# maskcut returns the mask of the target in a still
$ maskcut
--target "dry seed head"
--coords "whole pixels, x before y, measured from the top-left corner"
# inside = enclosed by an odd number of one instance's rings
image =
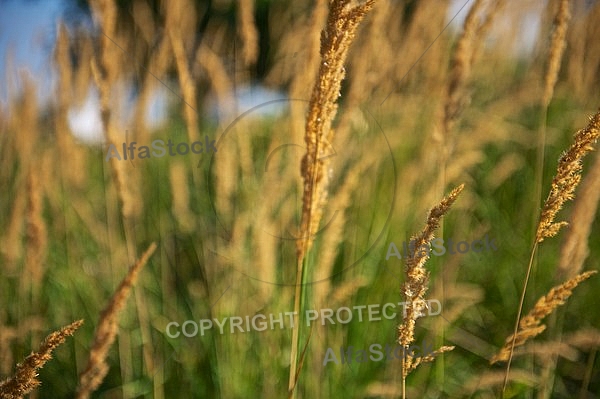
[[[135,283],[140,270],[145,265],[156,248],[156,244],[152,243],[140,258],[131,268],[113,295],[107,307],[103,310],[95,332],[93,345],[90,351],[90,356],[86,367],[80,376],[76,396],[77,399],[85,399],[89,398],[90,394],[95,391],[102,382],[109,369],[106,360],[110,347],[115,340],[118,329],[117,318],[124,305],[131,289]]]
[[[429,277],[429,272],[423,267],[429,256],[427,252],[418,250],[428,244],[434,238],[433,233],[439,226],[442,217],[450,208],[464,188],[464,183],[452,190],[449,195],[445,198],[429,212],[426,224],[422,232],[418,235],[412,237],[411,241],[414,242],[414,246],[406,260],[405,275],[406,273],[406,280],[402,287],[402,291],[405,297],[406,306],[402,324],[398,328],[398,343],[407,348],[414,340],[414,331],[416,319],[420,317],[424,312],[426,304],[424,297],[428,287]]]
[[[424,363],[433,362],[437,357],[443,353],[451,351],[456,347],[454,346],[443,346],[438,349],[424,356],[414,358],[410,355],[406,356],[404,363],[403,371],[403,379],[412,371],[416,369],[420,364]]]
[[[522,345],[528,340],[538,335],[544,331],[546,326],[541,324],[542,319],[554,311],[558,306],[563,305],[568,298],[572,295],[572,290],[581,282],[587,279],[598,271],[588,271],[576,276],[562,284],[552,288],[547,295],[540,298],[534,307],[519,323],[519,330],[516,335],[514,347]],[[504,345],[501,349],[490,361],[491,364],[501,361],[508,361],[510,354],[514,336],[511,334],[505,341]]]
[[[352,7],[348,0],[332,2],[326,28],[321,35],[321,45],[320,49],[321,59],[318,76],[310,99],[305,131],[305,139],[307,151],[301,162],[301,172],[304,182],[301,228],[301,238],[297,243],[297,258],[301,260],[312,244],[313,235],[317,232],[323,209],[327,201],[329,180],[327,171],[329,167],[329,155],[334,134],[331,126],[337,111],[337,101],[340,93],[341,83],[345,75],[344,63],[350,46],[359,24],[364,16],[373,6],[375,0],[370,0],[363,4]]]
[[[41,384],[37,378],[37,371],[44,366],[46,362],[52,358],[51,354],[53,350],[64,342],[68,336],[72,336],[77,329],[83,324],[83,320],[78,320],[48,335],[43,342],[37,352],[31,354],[21,363],[17,365],[15,374],[10,378],[0,383],[0,398],[7,399],[20,399]]]
[[[575,199],[571,215],[571,226],[566,235],[561,247],[558,269],[559,276],[563,276],[560,280],[573,276],[581,272],[585,260],[589,254],[589,239],[592,227],[597,210],[600,197],[600,153],[596,152],[594,163],[590,168],[589,172],[584,178],[580,189],[577,198]]]
[[[586,128],[580,130],[576,133],[574,142],[570,148],[560,157],[556,174],[552,182],[551,190],[542,210],[540,220],[536,234],[536,242],[539,243],[548,237],[552,237],[557,234],[561,227],[568,224],[565,222],[554,222],[555,216],[562,207],[565,201],[572,199],[574,196],[574,192],[581,179],[581,161],[584,156],[594,148],[593,146],[600,135],[600,111],[590,118],[590,122]]]

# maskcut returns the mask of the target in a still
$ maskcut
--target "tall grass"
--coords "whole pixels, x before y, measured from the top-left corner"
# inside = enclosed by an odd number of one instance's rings
[[[598,4],[587,9],[563,0],[542,4],[478,0],[461,11],[464,23],[447,25],[450,2],[347,1],[215,2],[209,9],[196,2],[135,3],[127,10],[113,0],[90,1],[93,31],[59,23],[51,64],[58,77],[52,104],[44,108],[37,102],[34,78],[20,74],[21,92],[14,91],[0,110],[0,179],[4,192],[0,216],[2,243],[0,247],[0,376],[0,397],[21,397],[29,392],[40,397],[156,398],[179,397],[345,398],[350,397],[592,397],[600,388],[597,353],[600,328],[595,296],[600,243],[597,236],[598,161],[583,158],[592,150],[599,129],[597,112],[585,127],[585,117],[597,111]],[[385,259],[389,243],[410,242],[412,232],[421,231],[424,217],[427,227],[416,237],[427,246],[436,230],[439,238],[470,242],[486,236],[495,239],[499,250]],[[105,159],[108,145],[136,142],[138,147],[157,139],[187,142],[206,138],[216,140],[217,152],[129,160]],[[386,361],[323,362],[328,350],[367,349],[371,344],[407,346],[435,341],[436,353]],[[369,320],[331,323],[321,317],[307,326],[306,311],[402,302],[411,304],[393,319]],[[70,130],[69,116],[93,90],[98,92],[103,143],[89,145]],[[284,98],[242,114],[235,89],[259,83],[281,90]],[[522,57],[511,52],[518,38],[512,34],[528,13],[545,14],[535,50]],[[167,125],[153,130],[144,121],[154,89],[163,86],[172,100]],[[295,312],[295,328],[286,321],[283,328],[247,329],[245,317]],[[131,122],[122,121],[126,83],[136,85]],[[212,319],[211,329],[187,337],[180,327]],[[425,299],[439,299],[443,308],[439,316],[423,317]],[[230,328],[233,317],[242,317],[244,332]],[[205,110],[211,101],[220,107],[215,120]],[[166,328],[176,321],[180,335],[173,338]],[[280,113],[260,114],[282,105]],[[551,189],[544,205],[540,193]],[[49,330],[68,325],[44,339]],[[560,230],[565,239],[549,239]],[[225,321],[223,334],[215,323]]]

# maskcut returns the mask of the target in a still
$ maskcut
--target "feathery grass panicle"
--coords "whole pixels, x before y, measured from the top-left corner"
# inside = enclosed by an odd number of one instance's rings
[[[412,356],[406,356],[406,361],[405,363],[407,371],[407,374],[416,369],[419,365],[424,363],[433,362],[436,358],[438,356],[443,353],[451,351],[456,347],[454,346],[443,346],[438,349],[426,355],[427,356],[413,358]]]
[[[587,127],[578,131],[575,135],[574,143],[559,159],[557,171],[551,185],[551,189],[542,209],[528,266],[519,303],[516,320],[510,342],[506,359],[507,363],[502,391],[505,392],[508,381],[513,352],[519,336],[518,331],[522,321],[521,317],[527,288],[533,265],[533,261],[539,244],[546,238],[555,236],[562,227],[568,224],[567,222],[554,222],[556,215],[566,201],[573,199],[575,190],[581,179],[582,159],[588,152],[594,149],[593,145],[597,140],[600,134],[600,110],[590,118],[590,122]],[[545,327],[538,326],[527,329],[520,338],[525,340],[542,332]],[[543,150],[543,146],[539,146],[539,150]],[[541,155],[538,160],[544,160]],[[538,162],[539,166],[543,164]]]
[[[573,204],[570,221],[570,226],[561,247],[557,273],[562,277],[557,280],[562,281],[575,275],[581,272],[585,260],[589,254],[589,239],[600,198],[600,152],[596,152],[594,162],[589,171],[583,178],[578,194]]]
[[[123,307],[131,289],[137,280],[137,276],[142,268],[147,262],[157,247],[156,243],[152,243],[135,264],[131,268],[116,290],[106,308],[102,311],[100,319],[96,328],[93,345],[90,351],[90,356],[86,368],[80,375],[76,398],[81,399],[88,398],[92,392],[94,392],[101,383],[109,368],[106,362],[108,351],[116,336],[118,328],[117,323],[117,316]]]
[[[455,188],[437,205],[430,210],[425,226],[421,233],[415,236],[411,237],[411,242],[414,242],[414,246],[406,260],[405,272],[406,274],[406,280],[403,285],[402,292],[405,297],[406,309],[403,319],[403,323],[398,327],[398,343],[405,347],[414,341],[414,329],[416,319],[422,316],[426,305],[424,295],[428,287],[428,273],[423,266],[429,257],[428,251],[420,250],[422,247],[427,246],[434,237],[434,232],[439,226],[442,217],[450,208],[464,188],[464,184]]]
[[[552,288],[547,295],[540,298],[532,310],[524,317],[519,321],[519,330],[516,335],[511,335],[506,339],[505,344],[497,354],[493,356],[489,363],[493,364],[502,361],[507,361],[511,355],[512,348],[523,345],[528,340],[538,335],[545,330],[546,326],[541,324],[541,320],[554,311],[559,306],[564,304],[567,299],[571,296],[573,290],[578,284],[587,279],[598,271],[588,271],[576,276],[562,284]]]
[[[414,340],[414,333],[416,320],[421,317],[426,306],[425,295],[428,288],[429,272],[425,270],[424,265],[429,257],[428,252],[421,249],[428,245],[434,236],[434,232],[439,226],[441,219],[450,208],[464,188],[464,183],[455,188],[437,205],[430,210],[424,229],[421,233],[411,238],[411,242],[415,242],[406,261],[406,280],[402,288],[406,303],[402,323],[398,328],[398,343],[406,349]],[[405,392],[405,380],[408,374],[421,363],[431,361],[439,354],[455,348],[444,346],[425,358],[414,358],[409,354],[403,358],[402,368],[403,392]]]
[[[590,122],[586,128],[580,130],[576,133],[574,142],[568,150],[560,157],[556,174],[552,182],[551,190],[548,197],[545,202],[543,207],[535,238],[536,243],[540,243],[546,238],[555,236],[562,227],[568,224],[567,222],[554,222],[556,215],[566,201],[571,200],[574,196],[574,192],[581,179],[581,174],[582,166],[581,161],[584,156],[593,149],[593,145],[597,140],[600,135],[600,110],[595,115],[590,118]]]
[[[17,365],[15,374],[10,378],[0,383],[0,399],[20,399],[41,384],[37,377],[37,371],[45,365],[52,357],[51,355],[53,350],[64,342],[68,336],[72,336],[77,329],[83,324],[83,320],[78,320],[48,335],[40,346],[37,352],[31,354],[21,363]]]
[[[302,214],[301,225],[302,238],[297,241],[297,258],[301,260],[312,244],[312,236],[316,233],[328,195],[328,173],[329,161],[328,156],[334,151],[331,145],[334,136],[331,126],[337,111],[337,100],[340,95],[341,83],[345,76],[344,62],[358,26],[364,16],[374,6],[374,0],[369,0],[362,4],[352,7],[349,0],[331,1],[331,7],[326,27],[321,36],[321,62],[317,79],[315,83],[309,104],[308,115],[306,119],[305,136],[307,151],[302,160],[301,172],[304,182]]]
[[[542,99],[544,107],[548,106],[553,95],[566,45],[566,41],[568,25],[571,16],[570,9],[570,0],[560,0],[557,12],[554,19],[554,29],[551,36],[550,51],[547,71],[545,77],[544,93]]]
[[[324,208],[327,202],[330,167],[329,157],[336,153],[331,144],[334,136],[332,128],[332,123],[337,111],[337,101],[340,96],[341,83],[345,76],[344,65],[358,26],[367,12],[372,9],[376,0],[368,0],[363,4],[351,5],[351,0],[332,0],[325,29],[321,32],[320,49],[321,58],[318,75],[310,98],[306,120],[304,138],[307,150],[302,159],[300,171],[303,179],[302,213],[300,227],[300,237],[296,241],[296,287],[294,299],[294,309],[297,315],[301,313],[301,304],[306,293],[303,283],[305,274],[304,259],[313,242],[313,235],[317,232]],[[300,351],[300,331],[296,327],[292,333],[292,346],[290,354],[290,368],[288,386],[289,398],[295,398],[299,372],[298,355]]]

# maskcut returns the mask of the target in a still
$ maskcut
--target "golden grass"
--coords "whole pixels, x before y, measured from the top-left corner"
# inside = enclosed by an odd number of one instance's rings
[[[405,270],[406,280],[403,285],[401,291],[404,297],[405,307],[402,324],[398,328],[398,343],[407,349],[414,340],[414,335],[416,320],[423,316],[426,307],[425,294],[428,288],[429,278],[429,272],[423,267],[430,255],[423,248],[427,247],[434,237],[434,232],[439,226],[442,218],[448,211],[464,188],[464,184],[455,188],[437,205],[430,210],[424,229],[417,235],[410,237],[415,246],[407,258]],[[431,354],[423,357],[414,358],[410,355],[403,357],[402,367],[403,397],[405,397],[405,382],[407,375],[422,363],[433,361],[437,355],[454,349],[454,346],[443,346]]]
[[[467,108],[481,76],[476,61],[491,26],[506,1],[475,1],[453,53],[446,48],[452,41],[444,34],[403,82],[399,82],[444,26],[449,2],[419,1],[410,10],[405,1],[315,1],[273,6],[269,29],[282,35],[267,81],[288,89],[291,98],[311,98],[307,115],[304,101],[292,102],[290,143],[307,143],[299,180],[297,158],[282,157],[276,177],[286,192],[302,191],[301,239],[284,244],[264,232],[282,231],[294,224],[296,209],[273,195],[272,186],[253,178],[263,143],[250,134],[235,138],[234,151],[220,151],[214,166],[215,207],[225,220],[231,237],[223,241],[221,230],[213,234],[210,217],[203,214],[201,174],[188,170],[186,161],[173,161],[158,173],[166,178],[161,192],[125,162],[109,161],[116,182],[89,192],[94,164],[92,149],[76,142],[68,128],[66,112],[86,98],[91,82],[99,88],[105,140],[120,144],[118,89],[122,79],[134,78],[131,53],[157,45],[148,56],[148,68],[140,77],[132,137],[146,144],[149,138],[144,119],[151,92],[166,75],[174,74],[183,102],[181,110],[189,138],[199,134],[198,110],[206,90],[215,95],[220,108],[234,111],[233,88],[249,73],[230,63],[233,38],[241,39],[242,68],[249,68],[258,62],[258,37],[254,19],[255,0],[243,0],[237,4],[236,30],[210,19],[200,41],[195,40],[200,21],[191,2],[164,3],[159,20],[154,20],[146,3],[134,2],[132,14],[142,45],[123,32],[114,0],[92,1],[92,12],[102,34],[95,38],[86,32],[70,32],[59,25],[54,57],[60,75],[55,120],[56,148],[49,147],[37,160],[40,115],[30,90],[19,102],[11,102],[10,130],[1,111],[0,128],[7,138],[1,149],[26,166],[18,170],[4,224],[2,273],[12,279],[23,265],[33,279],[20,281],[19,297],[28,302],[19,308],[15,328],[9,312],[0,312],[0,352],[3,370],[13,366],[12,346],[38,334],[45,321],[26,316],[29,311],[42,313],[26,288],[44,283],[43,274],[56,269],[42,260],[56,255],[54,236],[64,236],[69,272],[78,267],[99,280],[111,279],[111,271],[90,269],[88,251],[69,235],[71,225],[77,223],[96,241],[103,266],[134,258],[138,241],[157,234],[164,243],[161,264],[171,262],[178,268],[161,267],[156,290],[160,290],[162,318],[226,316],[285,310],[293,298],[296,306],[342,307],[374,288],[373,270],[356,270],[313,287],[308,303],[299,303],[301,296],[272,284],[243,284],[236,271],[254,268],[258,280],[271,283],[295,271],[300,280],[310,265],[310,278],[324,279],[332,275],[353,249],[350,236],[367,225],[353,231],[350,216],[344,213],[380,163],[380,154],[360,147],[356,126],[367,119],[358,108],[374,97],[395,90],[379,123],[392,115],[395,130],[387,136],[395,156],[417,143],[422,158],[403,160],[397,181],[403,182],[393,211],[408,219],[438,198],[446,182],[463,181],[476,186],[475,169],[485,158],[485,145],[505,142],[527,147],[531,140],[521,122],[514,122],[515,107],[539,102],[541,94],[530,81],[489,104]],[[320,349],[351,337],[350,330],[322,328],[301,337],[295,329],[289,359],[283,349],[290,339],[285,331],[278,340],[251,335],[218,338],[206,345],[218,355],[215,380],[223,385],[220,397],[242,397],[238,383],[249,375],[249,387],[260,369],[263,397],[275,397],[302,381],[303,398],[334,391],[345,376],[345,369],[325,370],[317,357]],[[135,290],[140,337],[118,336],[123,396],[133,378],[164,370],[151,384],[158,399],[171,381],[169,359],[151,326],[157,321],[143,290]],[[156,246],[151,246],[130,270],[101,316],[89,354],[89,361],[81,377],[78,395],[85,398],[99,386],[108,369],[108,352],[117,335],[117,316],[139,271]],[[535,245],[562,228],[554,217],[577,186],[582,160],[598,130],[598,116],[561,161],[562,177],[557,174],[541,220]],[[597,203],[597,171],[589,173],[574,203],[571,225],[558,267],[570,276],[581,271]],[[457,256],[444,263],[444,277],[433,280],[435,298],[444,298],[444,318],[453,326],[470,305],[485,297],[483,287],[461,282],[445,283],[449,274],[456,276],[462,261]],[[407,315],[398,328],[398,342],[410,344],[415,338],[416,320],[422,315],[430,281],[424,258],[418,252],[407,264],[403,296],[411,293]],[[540,320],[563,302],[577,283],[571,281],[552,289],[520,323],[514,338],[517,346],[541,331]],[[563,54],[569,1],[560,0],[541,99],[547,106],[553,95]],[[400,373],[391,364],[366,391],[390,395],[406,394],[405,378],[419,366],[454,347],[443,346],[428,356],[407,358]],[[464,209],[478,206],[476,190],[453,205],[463,186],[459,187],[430,212],[425,230],[416,238],[427,244],[450,206]],[[485,179],[494,192],[527,164],[522,153],[508,151]],[[430,184],[440,177],[438,163],[426,160],[440,156],[422,135],[436,124],[445,126],[444,145],[457,149],[444,165],[443,184]],[[580,69],[591,88],[595,71],[593,45],[582,42]],[[475,335],[452,335],[452,342],[483,357],[492,346],[482,339],[466,342]],[[493,371],[474,376],[478,384],[465,384],[474,390],[499,383],[502,373]],[[171,194],[171,208],[159,214],[142,215],[143,206],[164,200],[163,191]],[[535,356],[553,356],[566,346],[553,341],[532,347]],[[205,349],[204,343],[182,354],[176,367],[189,367]],[[330,209],[341,211],[317,243],[315,236]],[[572,338],[587,349],[597,346],[597,331]],[[579,28],[593,39],[599,6]],[[535,387],[538,377],[518,369],[509,375]],[[346,112],[338,112],[338,101],[347,67]],[[195,302],[187,314],[173,298],[189,294]],[[52,176],[49,162],[60,160],[60,177]],[[240,352],[244,361],[256,361],[261,367],[239,368]],[[275,138],[265,145],[267,154],[282,144]],[[445,366],[438,361],[436,378],[441,385]],[[280,382],[291,360],[288,385]],[[366,267],[376,265],[377,254],[371,253]],[[252,186],[247,209],[243,189]],[[145,225],[132,222],[140,215],[149,220]],[[414,385],[415,397],[429,389]],[[340,157],[329,159],[334,143]],[[152,196],[139,196],[141,184],[148,191]],[[392,379],[402,375],[402,391]],[[333,170],[344,179],[337,181],[328,174]],[[95,204],[99,192],[107,205]],[[157,232],[143,231],[147,225],[157,226]],[[291,257],[298,262],[289,269],[285,267]],[[184,248],[182,236],[195,242]],[[278,119],[273,129],[287,129]],[[394,235],[405,227],[393,225]],[[491,56],[501,58],[494,46]],[[232,296],[218,302],[222,293]]]
[[[305,299],[304,283],[305,273],[304,264],[305,256],[311,247],[319,226],[328,197],[330,173],[330,158],[334,151],[332,144],[334,137],[332,126],[338,107],[337,102],[340,95],[341,83],[345,76],[345,63],[349,48],[354,38],[357,28],[367,12],[372,9],[375,1],[369,0],[362,4],[354,5],[348,0],[336,0],[331,2],[326,26],[321,35],[320,50],[321,59],[318,73],[308,106],[304,139],[307,151],[301,162],[301,176],[303,180],[302,210],[300,225],[300,236],[296,241],[296,257],[297,261],[296,282],[296,290],[294,300],[294,310],[298,315],[301,310],[301,305]],[[300,351],[299,328],[293,328],[292,349],[290,355],[290,369],[288,387],[291,397],[295,396],[300,364],[297,357]]]
[[[558,306],[563,305],[572,294],[572,290],[588,278],[597,273],[597,271],[588,271],[576,276],[562,284],[552,288],[547,294],[539,299],[533,309],[519,321],[519,329],[516,335],[512,335],[507,338],[504,345],[496,355],[494,355],[490,361],[491,364],[502,361],[507,361],[515,347],[521,346],[530,339],[538,335],[544,331],[546,326],[540,323],[544,318],[555,310]]]
[[[76,394],[76,398],[81,399],[89,398],[90,394],[95,391],[102,382],[109,368],[106,359],[109,350],[116,337],[118,329],[117,322],[117,318],[124,305],[141,269],[147,262],[157,247],[155,243],[152,243],[135,264],[131,268],[113,295],[106,308],[102,311],[100,319],[95,332],[94,341],[91,348],[88,362],[79,379],[79,383]]]
[[[582,159],[587,153],[594,149],[594,145],[600,135],[600,111],[591,117],[587,127],[579,130],[575,135],[574,142],[571,146],[559,159],[556,176],[552,180],[551,189],[542,209],[521,294],[514,330],[512,335],[511,346],[508,355],[503,392],[506,388],[515,344],[516,345],[525,296],[536,252],[539,245],[544,239],[555,236],[562,227],[569,224],[565,222],[554,222],[556,215],[567,200],[573,199],[575,190],[581,179]],[[541,330],[538,326],[536,336]],[[528,334],[534,334],[533,330]]]
[[[570,148],[560,157],[556,174],[552,181],[551,189],[542,209],[541,215],[536,234],[535,242],[540,243],[546,238],[552,237],[557,234],[561,227],[568,225],[568,222],[554,222],[556,215],[566,201],[573,199],[575,190],[581,179],[582,161],[583,157],[592,150],[595,143],[600,135],[600,111],[590,118],[590,122],[584,129],[580,129],[575,135],[574,142]]]
[[[301,228],[303,238],[298,240],[297,257],[300,261],[310,248],[322,215],[322,210],[327,202],[328,190],[328,167],[330,162],[327,157],[333,152],[332,142],[334,138],[332,123],[337,111],[337,100],[340,95],[341,83],[345,76],[344,62],[358,26],[364,16],[373,6],[375,0],[370,0],[359,6],[351,7],[348,0],[332,2],[326,28],[321,37],[321,61],[318,77],[311,96],[305,130],[305,142],[307,149],[306,154],[302,160],[301,173],[304,183]]]
[[[37,378],[37,371],[45,365],[52,357],[52,352],[65,341],[68,336],[72,336],[77,329],[83,324],[83,320],[78,320],[62,328],[58,331],[53,332],[47,336],[40,346],[37,352],[32,353],[24,359],[22,363],[18,364],[14,375],[0,383],[0,398],[5,399],[19,399],[33,390],[41,384]]]
[[[588,241],[592,230],[592,226],[600,198],[600,152],[594,153],[594,161],[588,174],[583,177],[580,190],[574,201],[570,219],[570,223],[563,242],[561,248],[557,271],[559,275],[567,278],[575,275],[581,272],[584,262],[589,254],[589,248]]]

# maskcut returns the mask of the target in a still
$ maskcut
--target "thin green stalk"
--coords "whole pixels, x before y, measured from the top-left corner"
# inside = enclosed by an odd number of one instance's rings
[[[288,384],[289,394],[288,399],[295,399],[296,395],[296,387],[298,379],[298,375],[300,371],[298,365],[298,355],[301,351],[301,330],[302,324],[301,320],[302,310],[306,307],[307,297],[307,260],[309,252],[307,251],[306,256],[298,260],[296,278],[294,305],[295,324],[292,333],[292,340],[290,358],[290,370]]]
[[[538,246],[538,244],[536,241],[532,249],[527,271],[519,304],[519,308],[513,333],[513,338],[511,344],[511,348],[508,360],[505,374],[503,384],[502,393],[503,398],[505,393],[505,392],[508,381],[509,372],[514,350],[519,324],[523,308],[524,301],[527,287]]]

